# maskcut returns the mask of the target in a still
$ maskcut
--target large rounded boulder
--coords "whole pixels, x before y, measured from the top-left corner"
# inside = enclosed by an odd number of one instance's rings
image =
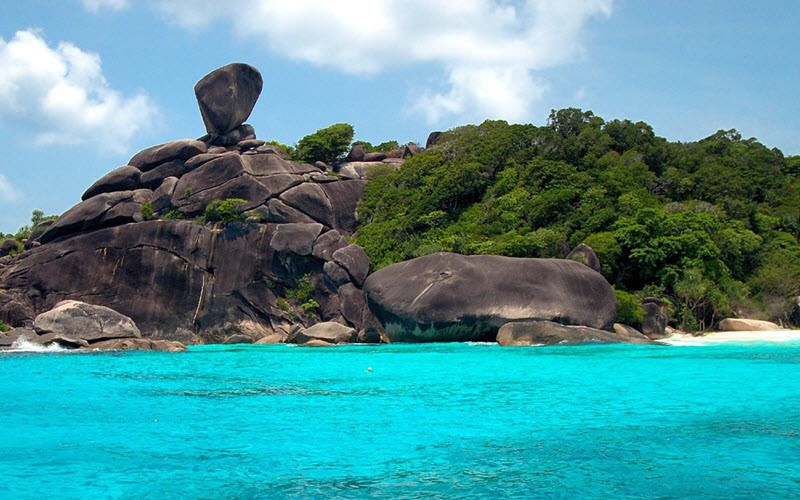
[[[249,65],[240,63],[233,63],[217,69],[207,75],[197,82],[194,89],[206,129],[211,134],[225,135],[242,125],[249,116],[261,92],[263,85],[263,80],[257,69]]]
[[[389,339],[398,342],[494,341],[499,328],[510,321],[545,320],[567,325],[580,325],[598,329],[611,330],[616,314],[616,300],[612,288],[600,274],[573,260],[520,258],[487,255],[467,256],[450,253],[437,253],[388,266],[371,274],[363,284],[369,308],[384,328]]]

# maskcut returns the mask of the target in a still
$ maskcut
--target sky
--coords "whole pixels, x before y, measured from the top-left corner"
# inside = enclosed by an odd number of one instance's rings
[[[247,62],[260,70],[265,84],[249,121],[259,138],[293,144],[304,136],[336,122],[353,124],[357,139],[378,143],[391,140],[424,144],[429,132],[492,119],[544,125],[551,110],[575,106],[605,118],[648,122],[657,134],[671,141],[697,141],[721,129],[735,129],[789,155],[800,154],[800,36],[800,2],[793,0],[342,0],[239,0],[225,10],[226,3],[212,0],[3,0],[0,36],[0,232],[14,232],[29,221],[33,209],[59,215],[78,202],[87,187],[146,147],[182,138],[196,138],[206,134],[193,91],[194,84],[207,73],[230,62]]]

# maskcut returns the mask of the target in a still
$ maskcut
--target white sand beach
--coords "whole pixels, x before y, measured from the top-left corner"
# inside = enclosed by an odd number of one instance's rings
[[[765,331],[730,331],[708,332],[701,336],[694,336],[690,334],[682,333],[678,333],[666,338],[658,340],[660,342],[677,346],[689,346],[712,345],[720,343],[741,342],[783,342],[800,341],[800,330],[767,330]]]

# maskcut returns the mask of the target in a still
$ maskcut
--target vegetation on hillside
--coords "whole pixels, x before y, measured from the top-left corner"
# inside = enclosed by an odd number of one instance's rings
[[[800,294],[800,157],[786,157],[777,149],[770,149],[754,139],[744,139],[734,130],[722,131],[694,143],[673,143],[656,136],[648,124],[626,120],[605,121],[591,112],[571,108],[552,112],[546,126],[512,125],[496,120],[446,131],[434,147],[407,160],[400,169],[384,172],[370,179],[359,212],[361,223],[356,241],[366,249],[375,268],[438,251],[530,257],[563,257],[569,249],[583,242],[598,252],[605,276],[619,291],[670,299],[678,326],[704,329],[732,313],[788,322],[794,297]]]

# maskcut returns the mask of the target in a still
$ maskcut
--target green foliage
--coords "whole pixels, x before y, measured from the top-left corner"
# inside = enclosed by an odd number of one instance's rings
[[[198,218],[198,222],[202,223],[213,222],[220,222],[225,225],[235,222],[243,222],[246,217],[240,212],[241,206],[247,203],[247,200],[236,198],[229,198],[222,200],[215,200],[208,204],[205,209],[203,215]]]
[[[23,226],[12,236],[17,240],[21,242],[31,236],[33,230],[39,223],[51,220],[55,220],[59,216],[53,215],[45,216],[43,211],[37,209],[32,211],[31,220],[30,225]]]
[[[351,146],[361,145],[364,149],[365,153],[376,152],[382,152],[387,153],[390,151],[399,149],[399,144],[396,140],[392,140],[383,142],[377,145],[373,145],[369,142],[365,141],[354,141]]]
[[[285,298],[279,296],[276,300],[276,306],[291,317],[297,319],[298,315],[293,308],[292,304],[302,309],[307,316],[312,319],[317,319],[319,316],[319,309],[320,305],[313,297],[313,293],[315,289],[310,273],[299,278],[294,284],[294,286],[286,288],[284,294]]]
[[[299,278],[296,282],[293,288],[287,289],[285,294],[286,298],[295,300],[300,303],[305,303],[313,299],[312,295],[314,291],[314,285],[309,274],[306,274]]]
[[[151,203],[149,202],[144,202],[142,205],[141,209],[141,213],[143,220],[147,221],[152,219],[153,217],[153,208]]]
[[[639,301],[636,296],[622,290],[615,290],[617,305],[617,317],[616,322],[635,327],[638,327],[643,322],[644,316],[644,312]]]
[[[436,146],[406,160],[401,168],[376,170],[369,178],[359,210],[360,222],[356,241],[366,249],[376,270],[395,262],[438,251],[530,257],[562,257],[564,250],[584,242],[598,252],[604,276],[622,292],[658,290],[659,295],[675,306],[675,322],[688,328],[709,328],[724,315],[747,309],[774,320],[788,320],[792,298],[800,293],[800,157],[784,157],[780,150],[767,148],[755,139],[745,139],[735,130],[723,130],[694,143],[671,143],[655,135],[649,124],[627,120],[605,121],[591,112],[570,108],[552,112],[545,127],[493,121],[456,128],[442,134]]]
[[[6,332],[11,330],[13,328],[1,320],[0,321],[0,332]]]
[[[185,218],[183,213],[178,210],[174,209],[169,211],[163,216],[163,220],[180,220]]]
[[[279,142],[277,141],[266,141],[266,145],[274,146],[282,150],[290,157],[294,157],[295,153],[295,148]]]
[[[319,130],[302,138],[298,143],[293,157],[301,162],[312,163],[316,161],[322,161],[328,163],[333,163],[345,154],[350,146],[354,133],[352,125],[344,123],[339,123]]]

